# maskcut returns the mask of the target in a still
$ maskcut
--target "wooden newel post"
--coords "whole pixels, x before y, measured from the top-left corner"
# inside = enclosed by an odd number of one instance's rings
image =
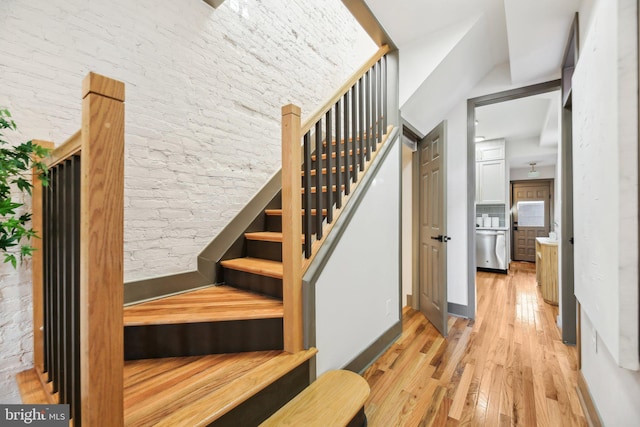
[[[41,374],[44,370],[44,297],[43,293],[44,289],[43,240],[43,187],[38,172],[35,168],[32,172],[32,228],[37,234],[38,238],[32,239],[32,245],[34,252],[32,257],[33,323],[34,357],[34,365]],[[45,148],[54,149],[54,143],[49,141],[35,140],[33,142]]]
[[[124,362],[123,325],[123,246],[124,172],[124,84],[91,72],[83,81],[81,161],[81,180],[80,307],[81,328],[80,333],[81,399],[82,426],[108,425],[112,427],[124,426],[123,399],[123,366]]]
[[[301,172],[301,111],[298,106],[291,104],[282,107],[282,224],[283,294],[284,316],[284,350],[291,353],[303,350],[302,293],[301,284],[302,252],[301,237],[302,233]]]

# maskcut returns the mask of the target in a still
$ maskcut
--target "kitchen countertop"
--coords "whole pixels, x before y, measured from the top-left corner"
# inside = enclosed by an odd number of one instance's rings
[[[554,239],[551,239],[547,237],[537,237],[536,240],[541,244],[557,246],[558,245],[558,241]]]
[[[476,227],[476,230],[484,230],[493,231],[491,230],[500,231],[508,231],[509,229],[509,227],[504,226],[502,227]]]

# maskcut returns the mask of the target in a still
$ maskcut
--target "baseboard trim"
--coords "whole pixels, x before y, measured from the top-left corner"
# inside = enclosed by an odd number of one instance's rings
[[[124,306],[132,305],[192,290],[212,284],[213,283],[197,271],[193,271],[165,276],[128,282],[124,284]]]
[[[448,303],[448,313],[456,316],[463,317],[468,317],[468,307],[465,305],[458,304],[454,303]]]
[[[344,369],[361,374],[365,370],[397,340],[402,333],[402,321],[398,321],[384,333],[366,349],[357,356],[342,369]]]
[[[408,294],[407,296],[406,294],[406,306],[413,307],[413,296],[412,294]]]
[[[594,403],[586,381],[581,371],[578,371],[577,378],[577,389],[579,400],[587,422],[590,427],[602,427],[603,424]]]

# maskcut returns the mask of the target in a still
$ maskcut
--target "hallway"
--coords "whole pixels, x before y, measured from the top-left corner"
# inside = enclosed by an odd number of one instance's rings
[[[444,340],[420,312],[405,307],[403,314],[403,334],[364,374],[371,387],[371,395],[365,407],[370,426],[438,426],[475,425],[498,426],[585,426],[586,422],[576,392],[577,375],[576,348],[563,345],[555,322],[558,309],[545,303],[535,282],[535,267],[528,263],[512,263],[509,275],[481,272],[477,273],[477,317],[475,321],[453,317],[449,317],[449,337]]]

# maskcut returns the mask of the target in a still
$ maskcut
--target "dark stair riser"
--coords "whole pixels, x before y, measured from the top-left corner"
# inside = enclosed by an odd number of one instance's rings
[[[246,290],[282,299],[282,280],[275,278],[226,268],[222,268],[222,272],[223,282],[227,285]]]
[[[268,215],[266,223],[266,231],[282,232],[282,217],[279,215]],[[315,215],[312,218],[312,233],[315,233],[316,230]]]
[[[280,262],[282,261],[282,246],[281,242],[272,242],[255,240],[251,240],[247,239],[247,257],[266,259]],[[305,249],[301,244],[301,252]]]
[[[272,242],[253,240],[247,240],[247,257],[266,259],[281,262],[282,260],[282,244],[279,242]]]
[[[282,318],[214,322],[158,325],[129,326],[124,328],[124,336],[125,360],[171,357],[199,356],[199,355],[269,350],[278,350],[283,348],[283,327]]]
[[[211,427],[257,426],[264,421],[292,399],[310,384],[310,368],[309,366],[312,361],[307,361],[302,364],[282,377],[223,416],[209,425]]]

